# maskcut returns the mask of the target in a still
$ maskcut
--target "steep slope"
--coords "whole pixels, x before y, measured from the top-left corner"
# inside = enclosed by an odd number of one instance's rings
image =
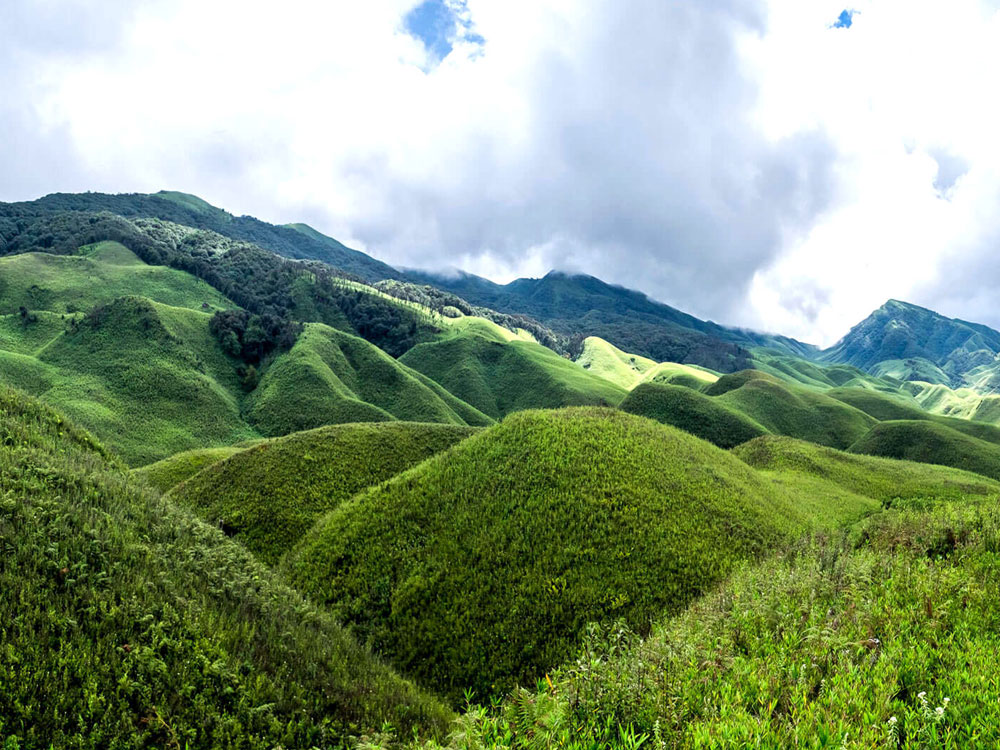
[[[849,448],[851,452],[949,466],[973,472],[996,479],[1000,479],[1000,445],[961,433],[951,427],[927,421],[915,421],[902,420],[881,422]]]
[[[730,448],[767,433],[766,429],[741,413],[720,403],[716,400],[684,386],[655,383],[643,383],[634,388],[620,405],[621,410],[677,427],[723,448]]]
[[[0,743],[21,749],[115,747],[237,747],[252,748],[341,746],[350,734],[374,730],[388,721],[404,730],[444,732],[450,715],[441,705],[384,667],[329,617],[282,584],[244,550],[196,518],[136,486],[90,437],[42,405],[6,389],[0,389],[0,470],[4,488],[0,503],[0,611],[7,613],[0,624]]]
[[[795,437],[831,447],[845,449],[869,431],[877,421],[862,411],[819,392],[785,382],[759,371],[747,371],[723,377],[706,389],[705,393],[716,398],[719,404],[741,413],[774,434]]]
[[[354,498],[323,518],[287,558],[284,566],[291,582],[315,600],[326,604],[407,674],[457,700],[470,687],[481,699],[538,677],[571,656],[585,623],[622,618],[640,630],[665,612],[674,611],[727,573],[738,560],[755,555],[817,521],[813,514],[797,509],[795,499],[763,482],[745,463],[726,452],[681,431],[614,410],[589,408],[520,412],[382,486]],[[857,508],[832,510],[828,518]]]
[[[902,380],[927,380],[937,382],[946,377],[950,385],[960,385],[966,373],[976,368],[992,365],[1000,350],[1000,333],[982,325],[945,317],[930,310],[895,300],[890,300],[851,330],[838,344],[822,353],[821,358],[826,361],[847,363],[874,373],[880,367],[883,373]]]
[[[29,312],[44,311],[62,314],[90,311],[95,305],[121,296],[138,295],[167,305],[209,312],[237,307],[209,285],[184,272],[162,266],[147,265],[128,249],[116,242],[104,242],[80,249],[80,255],[70,256],[41,253],[28,253],[0,258],[0,315],[19,315],[21,306]]]
[[[173,487],[168,498],[191,509],[214,526],[221,525],[227,535],[238,540],[266,564],[273,565],[309,530],[318,518],[363,489],[378,484],[475,433],[474,428],[449,425],[394,422],[390,423],[337,425],[299,433],[248,448],[211,465]]]
[[[317,323],[307,325],[290,351],[276,358],[249,399],[248,419],[264,435],[277,436],[334,423],[403,420],[465,425],[468,421],[480,425],[491,423],[490,418],[466,406],[459,408],[463,416],[449,405],[450,401],[418,374],[362,339]]]
[[[588,371],[540,345],[525,341],[499,342],[474,334],[460,333],[437,342],[417,345],[398,360],[439,383],[456,396],[494,419],[498,419],[514,411],[531,408],[549,408],[574,405],[617,405],[626,394],[623,388]]]

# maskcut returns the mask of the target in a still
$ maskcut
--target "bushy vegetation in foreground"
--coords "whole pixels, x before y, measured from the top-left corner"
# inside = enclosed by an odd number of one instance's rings
[[[245,550],[190,514],[140,488],[92,439],[43,406],[5,388],[0,393],[0,647],[0,746],[25,750],[57,748],[212,748],[339,747],[352,734],[377,729],[388,721],[408,735],[411,727],[440,732],[450,717],[446,709],[383,666],[329,618],[278,581]]]
[[[161,460],[133,470],[133,474],[142,478],[153,487],[163,494],[179,483],[192,476],[208,466],[231,456],[245,448],[226,446],[217,448],[195,449],[178,453]]]
[[[291,351],[278,357],[269,367],[250,399],[248,418],[263,435],[276,436],[334,423],[390,421],[396,419],[465,425],[469,421],[473,424],[484,425],[493,421],[465,405],[461,416],[437,390],[427,384],[425,379],[363,339],[320,324],[308,324]]]
[[[744,415],[689,387],[656,383],[642,383],[634,388],[619,406],[623,411],[647,417],[665,424],[670,424],[724,448],[730,448],[767,433],[766,429]]]
[[[611,409],[578,409],[520,412],[387,483],[351,500],[323,518],[288,556],[283,567],[294,585],[321,602],[407,674],[457,700],[468,687],[479,697],[500,693],[521,681],[533,680],[571,656],[586,623],[622,618],[641,631],[665,612],[675,611],[728,573],[737,561],[759,554],[815,522],[813,514],[799,509],[795,498],[764,479],[736,457],[680,430]],[[857,509],[831,509],[830,516]]]
[[[926,421],[899,420],[880,423],[850,447],[850,452],[931,463],[967,470],[1000,480],[1000,446],[959,432],[947,426]]]
[[[563,406],[616,405],[626,396],[623,388],[586,370],[537,343],[523,341],[499,342],[468,333],[451,336],[441,341],[417,345],[400,358],[401,362],[435,380],[456,396],[494,419],[498,419],[514,411],[533,408],[555,408]]]
[[[719,589],[641,639],[622,624],[590,629],[578,656],[529,690],[523,689],[490,709],[471,707],[455,726],[450,748],[637,748],[803,747],[808,748],[992,748],[1000,744],[1000,613],[995,602],[995,581],[1000,572],[1000,511],[995,500],[939,504],[927,498],[902,502],[846,531],[810,536],[761,564],[748,564]]]
[[[389,423],[335,425],[264,442],[217,462],[174,487],[169,498],[194,510],[212,525],[221,526],[226,534],[238,540],[266,564],[273,565],[310,529],[317,518],[367,487],[378,484],[475,433],[475,428],[450,425],[393,422]]]

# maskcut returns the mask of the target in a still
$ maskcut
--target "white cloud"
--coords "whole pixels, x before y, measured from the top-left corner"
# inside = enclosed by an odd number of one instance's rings
[[[396,264],[464,268],[503,280],[560,266],[635,287],[696,314],[829,343],[889,296],[940,307],[943,312],[1000,324],[989,300],[997,282],[987,259],[1000,230],[995,207],[1000,188],[1000,117],[994,95],[1000,52],[995,4],[969,0],[941,4],[908,0],[863,0],[850,30],[828,28],[845,7],[826,0],[721,0],[702,2],[535,0],[468,0],[465,11],[486,45],[457,39],[454,51],[435,67],[423,44],[404,32],[403,19],[416,0],[351,3],[165,0],[97,5],[71,0],[10,0],[0,12],[11,42],[0,53],[0,134],[18,145],[0,156],[0,199],[23,199],[54,190],[188,190],[231,210],[278,222],[301,220]]]

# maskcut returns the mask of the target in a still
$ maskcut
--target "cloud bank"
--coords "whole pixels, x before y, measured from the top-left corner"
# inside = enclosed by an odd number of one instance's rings
[[[23,200],[57,190],[151,191],[165,188],[191,191],[224,208],[281,223],[302,220],[395,265],[431,268],[459,267],[503,281],[556,268],[590,273],[719,322],[760,327],[827,344],[888,297],[901,298],[1000,326],[991,298],[1000,276],[990,258],[1000,227],[994,207],[1000,187],[999,117],[994,98],[1000,31],[996,3],[962,0],[942,6],[910,0],[874,0],[848,8],[822,0],[715,0],[708,2],[577,0],[439,0],[437,10],[411,0],[363,3],[161,0],[96,4],[75,0],[6,0],[0,14],[7,42],[0,50],[0,138],[14,147],[0,151],[0,200]]]

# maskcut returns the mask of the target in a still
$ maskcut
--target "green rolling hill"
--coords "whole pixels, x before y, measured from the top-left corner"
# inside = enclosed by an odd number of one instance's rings
[[[1000,479],[1000,445],[961,432],[945,425],[925,420],[899,420],[880,423],[850,447],[851,452],[949,466],[977,473],[991,478]]]
[[[634,388],[619,406],[623,411],[653,419],[659,422],[677,427],[723,448],[731,448],[768,432],[764,427],[737,410],[722,404],[717,400],[684,386],[655,383],[643,383]]]
[[[518,681],[533,680],[572,655],[586,622],[622,618],[641,630],[664,612],[675,611],[723,576],[741,559],[752,557],[816,523],[831,523],[866,509],[868,501],[825,508],[820,515],[797,508],[797,499],[762,479],[740,459],[678,430],[606,408],[520,412],[389,482],[343,504],[321,521],[287,557],[283,567],[294,586],[326,605],[407,674],[457,700],[469,686],[481,697],[507,690]]]
[[[441,341],[417,345],[400,358],[400,362],[433,379],[459,398],[496,420],[514,411],[531,408],[548,408],[577,405],[616,405],[625,397],[625,389],[588,371],[538,344],[526,341],[497,341],[475,334],[464,333],[449,336]]]
[[[362,339],[318,323],[308,324],[292,349],[275,360],[266,371],[259,385],[249,398],[248,419],[263,435],[274,436],[340,422],[386,421],[395,419],[430,422],[485,425],[492,419],[445,393],[405,365],[406,359],[397,361]]]
[[[240,546],[185,511],[141,488],[91,437],[39,403],[3,387],[0,391],[0,469],[4,489],[0,504],[0,611],[7,613],[0,628],[0,733],[6,748],[93,747],[239,747],[252,748],[340,746],[352,735],[391,724],[406,732],[444,735],[451,715],[437,700],[396,675],[351,638],[329,615],[289,589]]]
[[[175,484],[167,497],[180,505],[189,507],[212,525],[221,527],[268,565],[274,565],[308,531],[317,519],[365,488],[376,485],[475,433],[473,428],[453,425],[392,422],[388,423],[335,425],[266,441],[224,457]]]

